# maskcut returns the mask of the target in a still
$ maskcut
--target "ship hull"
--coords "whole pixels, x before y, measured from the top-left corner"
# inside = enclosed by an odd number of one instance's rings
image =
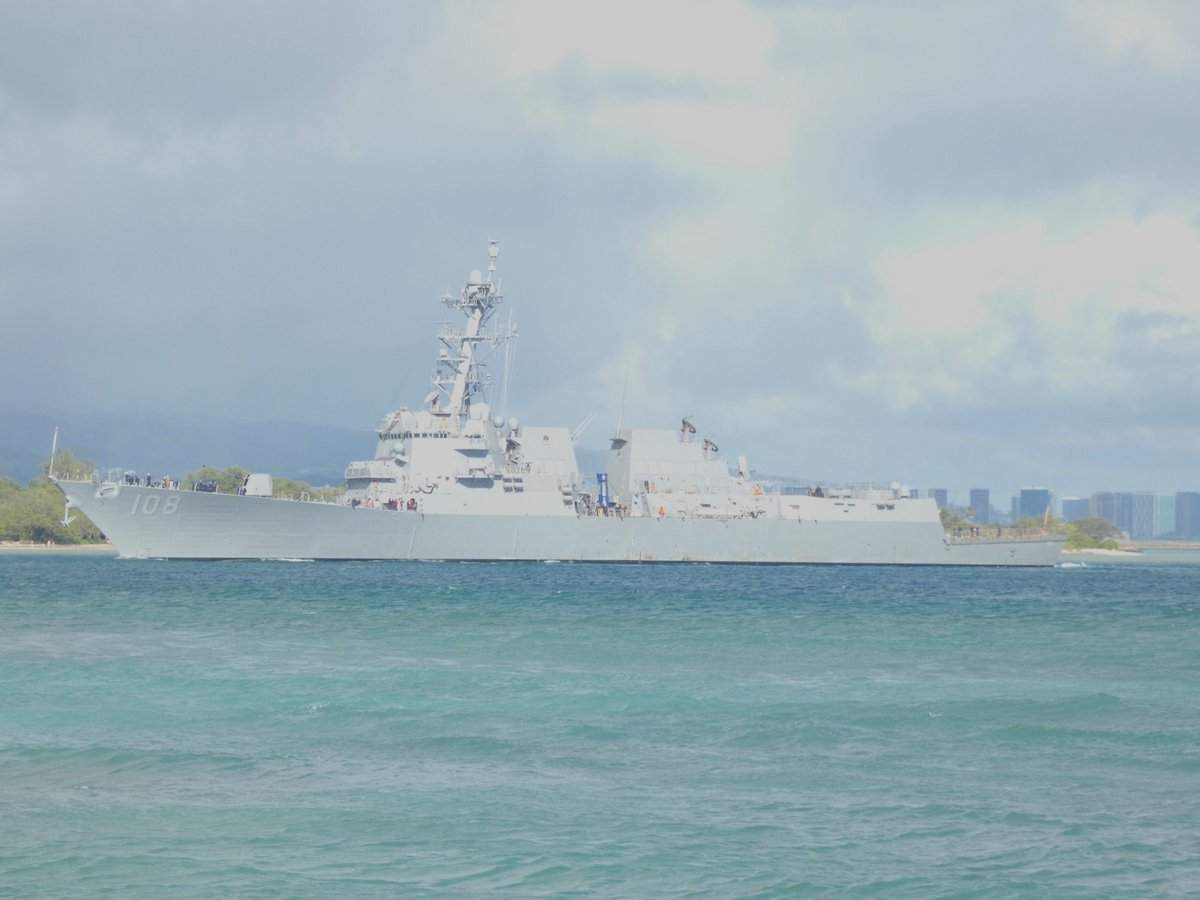
[[[835,564],[988,566],[1052,566],[1058,562],[1062,546],[1061,537],[949,540],[938,523],[925,521],[882,522],[768,518],[677,518],[584,516],[568,512],[551,516],[426,513],[112,484],[59,481],[71,507],[81,510],[105,533],[122,557],[188,559],[434,560],[551,560],[589,562],[694,562],[760,564]]]

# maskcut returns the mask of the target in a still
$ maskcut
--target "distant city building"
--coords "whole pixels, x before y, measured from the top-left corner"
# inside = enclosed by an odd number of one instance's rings
[[[1127,535],[1132,533],[1133,527],[1133,494],[1129,492],[1119,492],[1114,494],[1115,500],[1115,514],[1114,523]]]
[[[1188,540],[1200,539],[1200,492],[1176,492],[1175,497],[1175,533],[1178,538]]]
[[[1065,521],[1069,522],[1073,522],[1083,518],[1089,518],[1092,514],[1091,510],[1092,502],[1090,498],[1064,497],[1062,500],[1062,516]]]
[[[1154,538],[1157,532],[1156,522],[1157,506],[1155,494],[1147,492],[1137,492],[1132,495],[1131,502],[1131,525],[1129,531],[1132,540],[1150,540]]]
[[[1157,525],[1155,537],[1173,537],[1177,532],[1176,519],[1176,500],[1175,495],[1169,494],[1157,495],[1157,509],[1156,513]]]
[[[1180,492],[1173,494],[1157,494],[1153,492],[1096,492],[1089,498],[1066,497],[1062,501],[1062,516],[1067,522],[1093,516],[1108,520],[1133,540],[1175,539],[1200,540],[1200,492]],[[1014,498],[1014,510],[1018,504],[1018,498]]]
[[[970,492],[970,506],[975,510],[974,523],[981,525],[991,524],[990,489],[972,488]]]
[[[1039,487],[1026,487],[1021,489],[1017,504],[1016,514],[1017,518],[1036,517],[1044,517],[1051,504],[1051,492],[1047,489]]]
[[[935,499],[938,509],[946,508],[948,501],[948,490],[943,488],[931,488],[927,490],[927,496]]]

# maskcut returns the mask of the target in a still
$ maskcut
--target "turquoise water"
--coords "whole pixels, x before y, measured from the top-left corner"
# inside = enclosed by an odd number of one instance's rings
[[[254,897],[555,895],[767,897],[814,893],[889,896],[1127,896],[1196,894],[1200,884],[1200,566],[1096,564],[1035,571],[796,567],[131,562],[90,556],[0,555],[0,892],[3,896]]]

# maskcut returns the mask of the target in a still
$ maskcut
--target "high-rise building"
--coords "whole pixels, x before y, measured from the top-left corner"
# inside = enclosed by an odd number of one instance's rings
[[[1116,492],[1114,496],[1114,522],[1125,534],[1130,535],[1133,529],[1133,494],[1129,492]]]
[[[943,488],[929,488],[927,491],[927,496],[935,499],[936,504],[939,510],[946,507],[948,502],[948,490]]]
[[[1193,540],[1200,538],[1200,492],[1177,492],[1175,496],[1176,534],[1180,539]]]
[[[1017,514],[1018,518],[1034,517],[1039,518],[1045,515],[1051,504],[1051,493],[1048,489],[1039,487],[1023,487],[1020,491],[1017,507]]]
[[[1171,494],[1166,494],[1157,496],[1157,525],[1155,537],[1174,536],[1177,530],[1176,521],[1176,496]]]
[[[1131,502],[1131,525],[1129,531],[1132,540],[1152,540],[1157,531],[1156,522],[1157,505],[1155,494],[1147,492],[1137,492],[1132,495]]]
[[[1133,493],[1126,493],[1101,492],[1092,495],[1092,505],[1093,515],[1103,518],[1111,522],[1126,534],[1130,534],[1133,528]]]
[[[979,525],[991,524],[990,489],[972,488],[970,492],[970,505],[974,510],[974,522]]]
[[[1062,515],[1064,520],[1068,522],[1073,522],[1083,518],[1091,517],[1092,513],[1091,510],[1092,502],[1090,498],[1065,497],[1062,500]]]

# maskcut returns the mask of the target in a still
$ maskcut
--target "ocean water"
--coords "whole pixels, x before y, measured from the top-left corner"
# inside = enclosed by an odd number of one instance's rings
[[[814,894],[884,896],[1180,896],[1200,893],[1200,565],[1093,563],[1042,570],[492,564],[135,562],[85,555],[0,554],[0,896],[239,897],[455,896],[774,897]]]

